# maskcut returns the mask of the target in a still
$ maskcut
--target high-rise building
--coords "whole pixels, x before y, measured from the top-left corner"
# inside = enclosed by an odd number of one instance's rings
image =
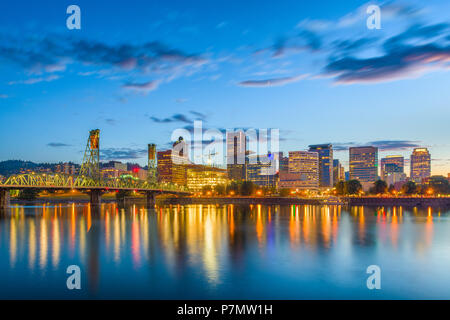
[[[343,167],[338,159],[333,159],[333,183],[335,184],[340,181],[344,181],[345,179],[345,172],[344,167]]]
[[[319,156],[317,152],[301,151],[290,151],[289,156],[288,173],[280,172],[280,176],[279,187],[282,188],[315,189],[319,189]]]
[[[226,156],[228,179],[237,181],[246,179],[246,137],[243,131],[238,131],[234,132],[227,132],[226,138],[227,144],[227,158]]]
[[[427,178],[431,176],[431,157],[429,152],[427,148],[415,148],[411,154],[410,165],[410,178],[417,183],[421,183],[423,179]]]
[[[326,187],[328,188],[333,186],[333,150],[331,144],[321,144],[317,145],[309,145],[309,151],[313,152],[317,152],[319,156],[319,183],[320,187]]]
[[[352,180],[354,179],[359,180],[365,191],[369,189],[378,178],[378,147],[367,146],[369,147],[353,147],[349,148],[350,179]]]
[[[392,172],[387,174],[386,173],[384,181],[386,182],[387,186],[395,185],[398,183],[402,182],[406,182],[407,178],[405,173],[396,172]]]
[[[247,180],[252,182],[259,186],[276,187],[277,183],[276,165],[273,164],[272,161],[277,161],[276,156],[268,158],[272,160],[270,161],[272,162],[264,163],[259,160],[254,161],[250,161],[246,166],[246,172]],[[256,158],[261,159],[259,156]]]
[[[386,181],[388,175],[394,173],[403,173],[404,171],[404,157],[400,156],[394,156],[387,156],[386,158],[382,158],[380,162],[380,171],[381,179],[385,181]]]
[[[158,182],[163,183],[172,183],[180,185],[186,185],[186,172],[185,167],[187,163],[188,165],[188,160],[186,156],[178,154],[175,154],[173,150],[167,150],[165,151],[161,151],[157,153],[157,162]]]
[[[279,152],[279,159],[278,157],[279,165],[279,172],[288,172],[289,160],[289,158],[288,157],[284,157],[283,152]]]

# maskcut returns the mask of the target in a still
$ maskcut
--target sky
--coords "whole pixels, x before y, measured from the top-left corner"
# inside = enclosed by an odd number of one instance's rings
[[[146,163],[146,145],[155,142],[160,150],[169,148],[174,129],[192,130],[193,121],[200,120],[204,129],[280,129],[280,151],[306,150],[310,144],[332,143],[336,154],[348,171],[348,146],[372,145],[379,147],[379,157],[399,154],[408,159],[414,147],[428,147],[432,157],[432,175],[450,173],[450,104],[450,1],[444,1],[281,1],[98,1],[29,1],[18,0],[0,2],[0,160],[19,159],[38,162],[81,161],[89,130],[101,129],[101,159]],[[77,4],[81,11],[81,29],[67,29],[67,6]],[[380,29],[369,29],[367,7],[374,4],[381,8]]]

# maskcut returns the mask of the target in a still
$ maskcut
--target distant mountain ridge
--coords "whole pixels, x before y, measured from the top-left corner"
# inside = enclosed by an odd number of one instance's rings
[[[6,176],[19,173],[21,169],[27,169],[32,170],[38,168],[52,168],[57,164],[45,163],[35,163],[30,161],[16,160],[8,160],[4,161],[0,161],[0,175]]]
[[[0,161],[0,175],[4,176],[8,176],[19,173],[23,170],[36,170],[37,168],[48,169],[54,170],[57,165],[61,165],[65,162],[53,163],[36,163],[31,161],[15,160],[8,160],[4,161]],[[135,163],[127,163],[127,169],[131,170],[136,167],[142,168],[140,165]],[[106,163],[100,163],[101,168],[110,165],[110,161]],[[68,163],[73,164],[77,167],[81,165],[70,162]],[[143,168],[147,169],[147,166],[143,167]]]

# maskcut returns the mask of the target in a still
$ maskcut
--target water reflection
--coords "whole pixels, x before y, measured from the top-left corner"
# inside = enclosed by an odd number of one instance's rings
[[[0,216],[0,255],[8,257],[8,265],[1,263],[2,278],[9,274],[16,277],[39,270],[39,279],[51,282],[55,273],[62,277],[68,265],[79,264],[87,275],[86,282],[89,295],[94,297],[117,293],[130,282],[142,297],[157,295],[160,288],[139,283],[140,278],[168,284],[167,294],[182,298],[185,290],[206,298],[210,294],[221,295],[214,289],[226,288],[232,296],[234,281],[248,281],[252,270],[286,281],[285,288],[290,286],[288,281],[306,281],[306,276],[314,277],[327,265],[339,264],[343,257],[350,259],[341,268],[347,268],[349,261],[356,261],[355,265],[369,265],[375,260],[386,261],[392,259],[391,252],[401,252],[406,260],[398,260],[397,268],[426,255],[434,250],[448,254],[448,213],[428,208],[407,210],[401,207],[380,208],[324,206],[294,205],[290,206],[178,205],[164,206],[149,210],[137,203],[124,208],[112,203],[93,208],[84,204],[61,204],[30,207],[14,206]],[[293,285],[285,297],[297,298]],[[449,259],[442,259],[439,263],[448,267]],[[289,275],[297,267],[303,274]],[[203,287],[197,288],[193,281],[204,283]],[[270,287],[260,288],[270,296]],[[0,295],[7,297],[8,293],[0,289]],[[443,284],[450,284],[447,276]],[[109,283],[107,279],[115,279],[113,284]],[[23,289],[30,284],[21,283]],[[365,261],[367,255],[371,263]]]

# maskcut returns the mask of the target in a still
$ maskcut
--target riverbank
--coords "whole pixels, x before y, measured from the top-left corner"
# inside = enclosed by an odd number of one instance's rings
[[[178,205],[201,204],[215,204],[224,205],[228,204],[239,205],[255,205],[259,204],[264,205],[337,205],[360,206],[393,206],[416,207],[435,207],[450,208],[450,197],[340,197],[318,198],[280,197],[173,197],[161,196],[156,198],[156,203],[160,205]],[[35,200],[31,201],[11,199],[11,204],[28,205],[32,205],[38,203],[89,203],[89,197],[82,197],[77,196],[73,197],[40,197]],[[146,201],[144,197],[127,197],[124,201],[129,203]],[[118,201],[113,197],[102,197],[102,203],[110,203]]]

